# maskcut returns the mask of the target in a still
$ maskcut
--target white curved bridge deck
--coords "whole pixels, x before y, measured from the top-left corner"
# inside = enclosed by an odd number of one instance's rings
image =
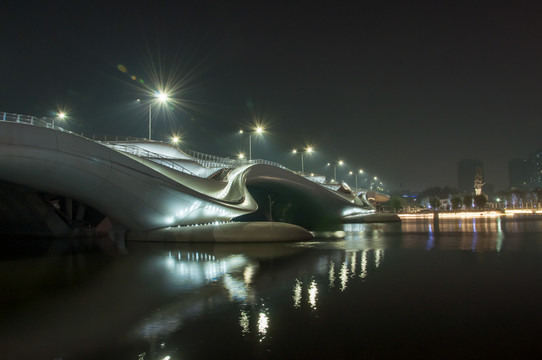
[[[168,144],[156,142],[125,142],[101,143],[69,132],[19,121],[6,121],[4,114],[4,121],[0,121],[0,179],[4,181],[33,189],[41,193],[55,194],[89,206],[103,214],[105,218],[98,227],[118,228],[127,230],[132,234],[141,234],[179,226],[186,233],[186,226],[227,222],[236,219],[247,221],[273,220],[311,228],[311,221],[338,222],[347,219],[362,218],[375,212],[369,209],[353,194],[335,192],[279,166],[260,164],[244,164],[232,163],[224,167],[220,176],[208,177],[221,171],[220,164],[210,167],[202,166],[197,159]],[[153,236],[132,235],[139,239],[149,239]],[[305,218],[299,214],[306,210],[309,216]],[[251,237],[262,232],[260,227]]]

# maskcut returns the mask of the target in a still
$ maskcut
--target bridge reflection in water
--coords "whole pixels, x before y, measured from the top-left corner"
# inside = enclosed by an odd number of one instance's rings
[[[309,242],[250,244],[129,243],[127,254],[121,257],[73,249],[0,263],[2,277],[4,310],[0,328],[0,345],[7,358],[59,357],[84,358],[121,358],[139,355],[144,359],[185,358],[222,356],[255,357],[316,357],[320,354],[339,354],[343,359],[376,354],[380,357],[397,358],[408,348],[409,356],[419,358],[444,352],[455,358],[467,350],[476,356],[504,351],[522,356],[533,351],[542,312],[538,310],[542,295],[537,284],[542,273],[541,217],[497,217],[489,219],[467,219],[456,219],[439,231],[433,231],[431,219],[418,219],[386,224],[345,224],[340,238],[317,238]],[[426,342],[429,329],[436,330],[439,335]]]

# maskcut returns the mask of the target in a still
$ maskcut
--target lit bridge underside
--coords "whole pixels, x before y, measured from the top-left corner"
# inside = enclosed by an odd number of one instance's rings
[[[171,157],[167,164],[158,162],[154,159],[119,150],[118,146],[97,142],[72,133],[28,124],[0,121],[0,179],[3,183],[0,193],[5,199],[0,211],[4,224],[0,224],[0,230],[13,233],[48,233],[54,235],[72,232],[76,229],[128,234],[128,238],[145,240],[160,239],[180,240],[184,237],[195,241],[202,239],[231,241],[244,230],[252,238],[267,231],[278,231],[283,239],[306,236],[305,232],[282,223],[299,225],[312,231],[322,225],[330,225],[354,219],[361,220],[375,211],[367,208],[352,194],[333,192],[288,170],[275,166],[258,164],[242,165],[222,171],[222,175],[209,178],[196,175],[206,169],[188,156]],[[140,146],[158,146],[172,153],[181,152],[170,145],[150,142]],[[215,225],[232,220],[244,221],[241,223]],[[215,224],[211,227],[207,225],[196,231],[194,225]],[[216,228],[221,228],[226,235],[218,237]]]

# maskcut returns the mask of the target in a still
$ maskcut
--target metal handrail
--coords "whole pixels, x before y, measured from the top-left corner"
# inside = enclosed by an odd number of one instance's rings
[[[194,158],[200,164],[205,167],[235,167],[254,164],[262,164],[269,165],[281,168],[286,170],[290,170],[282,165],[278,163],[261,159],[248,160],[244,159],[234,159],[221,157],[214,155],[207,154],[188,149],[183,149],[182,151]]]
[[[136,145],[129,145],[111,144],[106,141],[120,141],[125,140],[130,141],[145,140],[144,138],[140,138],[128,136],[116,136],[98,135],[92,134],[92,137],[83,133],[79,134],[72,132],[54,124],[54,119],[46,117],[41,117],[3,112],[0,112],[0,121],[22,123],[42,127],[49,128],[82,136],[90,140],[99,142],[107,146],[139,156],[151,159],[156,162],[173,168],[188,174],[195,175],[193,172],[171,161],[175,157],[169,157],[142,149]],[[292,171],[281,164],[267,160],[259,159],[250,160],[244,159],[234,159],[221,157],[214,155],[207,154],[192,150],[185,150],[181,150],[190,156],[203,167],[212,168],[229,168],[257,164],[263,164],[273,166],[290,171]]]
[[[38,117],[27,115],[10,113],[4,112],[0,112],[0,121],[9,122],[22,123],[42,127],[49,128],[53,128],[60,131],[72,133],[72,132],[61,127],[57,125],[52,126],[55,120],[47,117]]]
[[[139,157],[148,159],[154,162],[171,168],[178,171],[195,176],[197,176],[196,174],[182,166],[173,161],[174,157],[170,157],[160,154],[149,151],[140,147],[136,145],[117,144],[107,143],[101,143],[110,148],[135,155]]]

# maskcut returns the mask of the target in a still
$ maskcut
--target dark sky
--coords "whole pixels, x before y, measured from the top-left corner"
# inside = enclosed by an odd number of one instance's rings
[[[247,150],[248,139],[239,137],[238,130],[258,119],[267,123],[269,132],[262,140],[253,139],[253,157],[281,162],[298,171],[301,161],[290,153],[292,148],[310,142],[316,146],[318,152],[305,160],[305,170],[331,174],[325,163],[342,158],[352,170],[361,168],[383,180],[388,189],[422,190],[429,186],[457,186],[457,162],[463,157],[483,160],[486,178],[498,190],[508,186],[507,161],[524,156],[542,147],[542,1],[357,1],[353,2],[273,1],[230,2],[224,1],[112,2],[81,4],[77,1],[60,2],[4,1],[0,7],[0,111],[50,117],[58,107],[68,108],[70,118],[65,127],[77,132],[147,137],[148,107],[134,99],[149,99],[144,90],[167,83],[175,88],[175,108],[154,114],[153,139],[164,139],[173,131],[181,132],[188,148],[207,153],[233,157],[240,150]],[[128,70],[125,74],[118,69],[119,63]],[[145,83],[131,80],[131,74]]]

